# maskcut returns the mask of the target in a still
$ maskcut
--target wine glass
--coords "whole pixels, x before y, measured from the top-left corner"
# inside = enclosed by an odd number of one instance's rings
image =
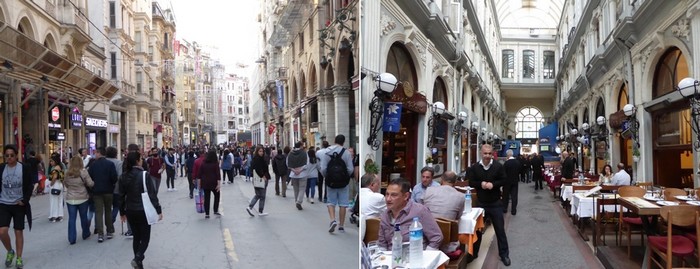
[[[684,188],[684,190],[687,194],[687,197],[690,198],[692,197],[691,188]]]
[[[665,200],[665,187],[662,186],[660,192],[660,198],[661,200]]]

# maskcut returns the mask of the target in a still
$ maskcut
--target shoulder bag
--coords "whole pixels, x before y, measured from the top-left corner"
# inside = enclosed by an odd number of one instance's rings
[[[252,172],[253,176],[253,184],[254,188],[265,188],[266,183],[266,179],[263,177],[258,176],[256,172],[254,171]]]
[[[157,223],[158,219],[158,214],[156,210],[151,202],[147,189],[146,180],[147,180],[146,176],[146,172],[144,172],[143,175],[143,190],[144,190],[141,194],[142,202],[144,210],[144,212],[146,216],[148,224],[151,225]]]

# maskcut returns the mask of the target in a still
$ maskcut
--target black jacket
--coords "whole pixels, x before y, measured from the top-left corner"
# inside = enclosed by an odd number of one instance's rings
[[[91,178],[95,183],[91,191],[95,194],[112,194],[114,190],[115,185],[118,179],[115,164],[103,157],[95,159],[88,169]]]
[[[145,179],[147,190],[150,200],[159,215],[162,213],[155,187],[148,174],[140,167],[134,166],[131,171],[124,173],[119,181],[119,188],[120,192],[118,198],[120,202],[120,215],[124,216],[127,210],[132,211],[144,211],[141,194],[144,190],[143,189],[144,173],[146,173]]]
[[[531,161],[533,172],[533,177],[538,178],[542,178],[542,170],[544,166],[544,163],[543,158],[540,154],[540,156],[534,157],[532,161]]]
[[[493,159],[489,170],[484,170],[483,166],[478,162],[472,165],[467,176],[470,186],[477,190],[477,199],[482,204],[489,204],[500,201],[501,197],[500,187],[504,185],[507,181],[503,165]],[[491,182],[494,185],[492,189],[488,190],[481,188],[481,181]]]
[[[259,177],[265,177],[269,180],[271,178],[269,172],[268,165],[264,158],[265,157],[258,156],[254,156],[252,162],[251,167]]]
[[[561,168],[561,172],[562,178],[567,179],[573,179],[574,175],[575,165],[575,160],[571,157],[567,157],[562,163]]]
[[[287,156],[284,154],[279,154],[277,155],[276,155],[273,161],[273,172],[277,175],[288,175],[289,171],[287,166],[286,161]]]
[[[514,158],[515,159],[509,159],[505,162],[504,167],[506,175],[507,181],[506,185],[507,184],[518,184],[519,178],[519,174],[521,167],[520,161],[519,160]]]

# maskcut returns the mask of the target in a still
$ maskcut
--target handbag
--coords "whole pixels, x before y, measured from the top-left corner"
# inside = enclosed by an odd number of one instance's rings
[[[59,189],[54,189],[52,188],[50,192],[53,195],[59,195],[61,194],[61,190]]]
[[[260,177],[256,174],[258,173],[253,172],[253,184],[254,188],[265,188],[265,185],[266,181],[264,177]]]
[[[151,202],[149,195],[147,191],[146,180],[146,172],[144,172],[143,175],[143,190],[144,190],[141,194],[142,202],[147,221],[149,225],[152,225],[158,222],[158,214],[156,210]]]

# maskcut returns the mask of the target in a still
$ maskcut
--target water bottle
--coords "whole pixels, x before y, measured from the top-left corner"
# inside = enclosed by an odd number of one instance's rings
[[[422,262],[423,246],[423,229],[418,217],[414,217],[414,218],[409,230],[410,238],[409,255],[411,268],[422,268],[423,264]]]
[[[582,172],[580,172],[579,175],[579,183],[580,185],[584,185],[585,181],[584,180],[584,176]]]
[[[471,193],[469,189],[468,189],[465,195],[465,213],[470,213],[472,208],[472,204]]]
[[[392,268],[403,266],[405,262],[402,256],[402,249],[403,239],[400,230],[400,226],[399,224],[395,224],[394,233],[392,239],[392,249],[391,247],[392,255]]]

